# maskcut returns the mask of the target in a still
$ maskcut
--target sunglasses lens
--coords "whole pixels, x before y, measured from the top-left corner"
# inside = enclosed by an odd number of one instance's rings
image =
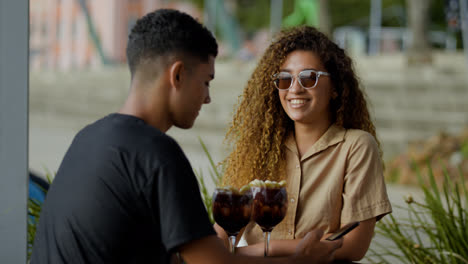
[[[275,85],[278,89],[283,90],[289,89],[289,88],[291,85],[292,80],[292,76],[288,73],[280,73],[274,81]]]
[[[304,71],[300,73],[299,78],[301,83],[303,87],[308,88],[310,88],[314,86],[316,82],[317,78],[317,73],[316,73],[312,71]]]

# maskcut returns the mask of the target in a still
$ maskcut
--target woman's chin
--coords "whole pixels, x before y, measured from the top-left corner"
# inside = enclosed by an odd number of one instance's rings
[[[291,114],[291,111],[288,115],[290,119],[294,121],[295,122],[304,122],[306,118],[306,116],[302,113],[295,112],[297,113],[292,112]]]
[[[306,123],[304,118],[300,118],[294,117],[296,118],[291,118],[294,123]]]

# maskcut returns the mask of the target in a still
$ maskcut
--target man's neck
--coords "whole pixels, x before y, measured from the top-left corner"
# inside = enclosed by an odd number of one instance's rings
[[[160,96],[154,96],[152,92],[142,92],[145,91],[151,91],[145,87],[141,88],[136,87],[132,86],[130,93],[121,109],[117,112],[120,113],[135,116],[145,121],[148,125],[152,126],[165,133],[172,125],[170,121],[168,109],[166,104],[167,100],[165,100],[164,93],[160,93],[159,92]]]

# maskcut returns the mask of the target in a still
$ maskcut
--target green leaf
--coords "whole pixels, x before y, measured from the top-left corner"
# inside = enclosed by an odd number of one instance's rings
[[[463,174],[460,169],[458,177],[462,179],[460,183],[452,180],[456,178],[443,166],[444,181],[441,190],[437,186],[429,163],[427,175],[430,184],[428,188],[425,183],[420,168],[416,166],[412,167],[417,173],[420,189],[424,192],[424,202],[421,203],[414,201],[402,209],[408,211],[408,217],[396,219],[393,215],[389,215],[386,219],[382,219],[376,226],[376,232],[392,242],[396,246],[392,247],[375,243],[380,251],[373,250],[383,256],[392,256],[398,258],[400,263],[465,263],[468,258],[468,240],[467,221],[468,215],[466,195],[466,187]],[[386,258],[382,257],[378,259],[384,263],[390,263]]]
[[[214,175],[210,174],[212,178],[214,184],[216,185],[220,182],[221,178],[222,177],[220,172],[218,171],[217,167],[212,158],[212,157],[203,141],[199,136],[198,138],[200,143],[209,161],[211,166],[211,170]]]

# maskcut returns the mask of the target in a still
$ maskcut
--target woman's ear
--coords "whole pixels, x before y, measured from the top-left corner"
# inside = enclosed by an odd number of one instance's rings
[[[177,90],[180,86],[180,83],[182,79],[182,74],[184,69],[184,65],[182,61],[178,60],[171,64],[169,68],[169,79],[172,87],[176,88]]]

